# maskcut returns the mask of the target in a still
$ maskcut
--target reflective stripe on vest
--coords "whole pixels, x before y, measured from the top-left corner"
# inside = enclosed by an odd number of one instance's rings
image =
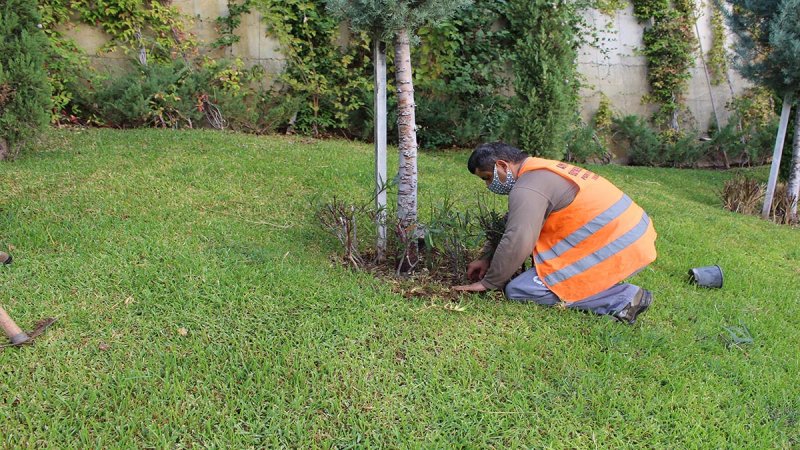
[[[584,240],[623,214],[634,202],[628,196],[623,194],[622,198],[588,223],[568,236],[548,250],[534,255],[535,262],[538,264],[555,258],[570,250],[579,244]]]
[[[638,224],[615,240],[593,253],[561,269],[546,276],[544,280],[547,285],[555,285],[581,273],[586,271],[621,252],[641,238],[647,232],[650,220],[646,213],[643,213],[641,219]]]

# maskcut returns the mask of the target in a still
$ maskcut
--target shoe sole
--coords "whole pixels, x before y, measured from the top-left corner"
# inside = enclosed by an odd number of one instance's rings
[[[648,310],[653,300],[653,296],[651,292],[646,290],[642,289],[643,294],[640,300],[639,309],[635,312],[634,316],[629,323],[632,325],[636,323],[637,318]]]

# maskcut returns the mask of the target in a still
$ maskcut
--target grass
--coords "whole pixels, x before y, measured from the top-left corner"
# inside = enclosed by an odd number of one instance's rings
[[[622,167],[593,167],[621,187],[648,211],[659,233],[659,259],[634,281],[656,292],[654,305],[635,327],[623,326],[600,317],[503,301],[493,296],[467,296],[455,310],[436,300],[406,299],[376,278],[331,264],[336,242],[314,226],[308,199],[334,195],[368,198],[373,159],[369,145],[277,137],[266,138],[215,132],[128,131],[53,131],[34,152],[0,167],[0,249],[12,244],[15,264],[0,269],[1,302],[24,329],[46,315],[60,318],[32,347],[0,351],[0,448],[252,447],[555,447],[789,448],[800,446],[800,356],[800,231],[721,210],[716,192],[731,173]],[[424,153],[420,160],[420,200],[422,212],[446,195],[466,209],[485,188],[464,169],[466,153]],[[709,291],[685,283],[688,268],[718,263],[725,272],[725,288]],[[731,344],[729,329],[745,326],[752,335],[753,344]]]

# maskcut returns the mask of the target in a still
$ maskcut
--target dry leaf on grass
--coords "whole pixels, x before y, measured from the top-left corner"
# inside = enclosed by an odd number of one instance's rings
[[[445,303],[442,307],[446,310],[458,312],[462,312],[466,311],[466,307],[459,304],[451,303]]]

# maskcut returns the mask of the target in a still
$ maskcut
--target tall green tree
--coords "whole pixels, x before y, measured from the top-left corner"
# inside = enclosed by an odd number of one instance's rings
[[[412,267],[416,264],[418,251],[416,245],[417,229],[417,147],[414,92],[411,59],[411,45],[415,40],[415,32],[423,25],[436,23],[447,19],[472,0],[328,0],[328,8],[335,16],[348,21],[353,30],[368,32],[374,41],[376,62],[380,60],[381,42],[393,41],[394,47],[395,81],[397,100],[398,147],[399,155],[397,213],[398,217],[398,230],[409,244],[401,266]],[[382,127],[376,124],[376,130]],[[376,133],[376,143],[379,138]],[[379,191],[384,186],[378,186]]]
[[[780,164],[781,154],[792,102],[800,96],[800,0],[725,0],[733,7],[728,17],[728,22],[738,38],[735,63],[737,68],[743,76],[758,84],[766,86],[782,97],[784,102],[768,186],[762,216],[768,217]],[[790,214],[797,217],[797,199],[800,188],[800,127],[795,127],[791,168],[787,195],[794,197]],[[800,124],[800,114],[796,113],[796,123]]]
[[[514,96],[510,120],[510,126],[518,144],[532,154],[558,159],[563,157],[566,149],[567,133],[577,121],[580,84],[577,71],[577,50],[581,44],[580,29],[581,20],[580,9],[585,2],[570,0],[507,0],[502,8],[510,35],[516,38],[511,52],[514,75]]]
[[[40,20],[35,1],[27,0],[6,0],[0,3],[0,161],[15,153],[24,142],[47,124],[50,116],[50,105],[51,89],[44,66],[45,54],[48,44],[46,37],[40,28]]]

